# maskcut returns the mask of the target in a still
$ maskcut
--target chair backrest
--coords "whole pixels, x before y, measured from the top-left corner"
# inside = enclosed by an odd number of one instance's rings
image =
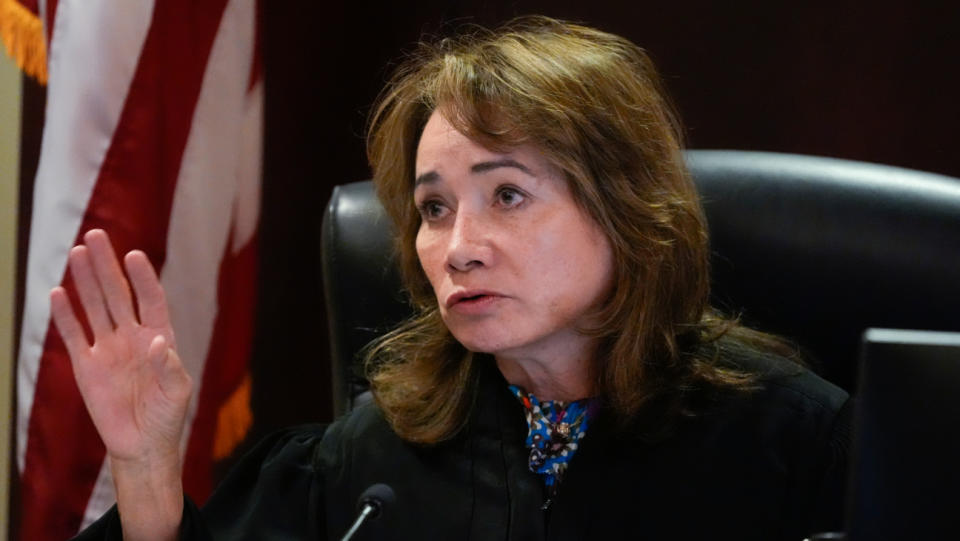
[[[960,330],[960,179],[888,166],[827,158],[763,152],[699,150],[686,152],[689,168],[701,193],[711,235],[714,304],[729,313],[740,314],[746,323],[791,338],[810,353],[814,366],[827,378],[848,390],[854,387],[857,351],[862,331],[869,327]],[[393,260],[390,224],[368,180],[335,187],[323,224],[322,256],[332,355],[334,410],[337,415],[349,410],[366,385],[357,368],[357,353],[370,341],[410,314]]]

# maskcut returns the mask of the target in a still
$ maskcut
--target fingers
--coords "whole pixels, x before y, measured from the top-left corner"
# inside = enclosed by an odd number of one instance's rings
[[[70,269],[78,295],[87,318],[95,337],[102,337],[113,330],[113,325],[108,314],[100,284],[96,278],[86,246],[78,246],[71,249],[68,258]],[[71,307],[70,314],[74,315]]]
[[[142,251],[136,250],[127,254],[124,259],[124,263],[138,302],[140,321],[145,326],[156,328],[170,328],[168,308],[166,303],[165,294],[154,269],[147,257]]]
[[[137,323],[133,309],[133,300],[129,285],[120,266],[119,262],[107,235],[103,230],[95,229],[84,234],[84,239],[96,278],[103,293],[109,312],[117,326],[124,326],[133,325]]]
[[[87,340],[82,327],[75,315],[66,292],[63,287],[56,287],[50,292],[51,306],[51,313],[56,327],[60,333],[71,360],[75,363],[83,356],[89,347]]]

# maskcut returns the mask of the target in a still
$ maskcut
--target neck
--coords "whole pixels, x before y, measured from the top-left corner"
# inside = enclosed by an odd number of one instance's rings
[[[568,402],[589,397],[595,394],[593,379],[593,348],[578,348],[574,351],[553,352],[556,355],[519,355],[499,354],[495,356],[497,365],[503,376],[509,383],[518,386],[542,400],[557,400]]]

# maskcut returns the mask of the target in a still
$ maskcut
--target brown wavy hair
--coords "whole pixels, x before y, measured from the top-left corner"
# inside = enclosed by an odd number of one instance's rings
[[[682,154],[682,129],[651,60],[643,50],[626,39],[588,27],[541,17],[518,18],[493,31],[474,27],[456,37],[423,44],[404,61],[381,94],[370,118],[367,147],[377,193],[395,225],[396,246],[404,283],[416,315],[371,345],[366,352],[366,365],[374,396],[395,431],[407,441],[429,444],[453,437],[466,422],[475,394],[479,359],[457,343],[442,321],[434,293],[414,250],[420,219],[413,200],[415,159],[420,133],[436,109],[464,135],[493,150],[531,144],[564,174],[576,201],[604,230],[613,249],[615,273],[611,295],[591,320],[598,324],[581,332],[599,339],[594,389],[619,420],[630,421],[657,403],[661,428],[693,409],[686,398],[692,390],[705,388],[752,389],[753,377],[724,362],[719,338],[725,335],[759,348],[780,348],[780,341],[719,316],[709,305],[709,250],[706,220]]]

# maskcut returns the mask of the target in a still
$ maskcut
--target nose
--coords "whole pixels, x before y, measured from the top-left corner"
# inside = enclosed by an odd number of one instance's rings
[[[454,224],[450,234],[447,250],[446,265],[448,272],[464,272],[474,269],[488,266],[492,263],[488,229],[480,218],[467,210],[461,209],[456,215]]]

